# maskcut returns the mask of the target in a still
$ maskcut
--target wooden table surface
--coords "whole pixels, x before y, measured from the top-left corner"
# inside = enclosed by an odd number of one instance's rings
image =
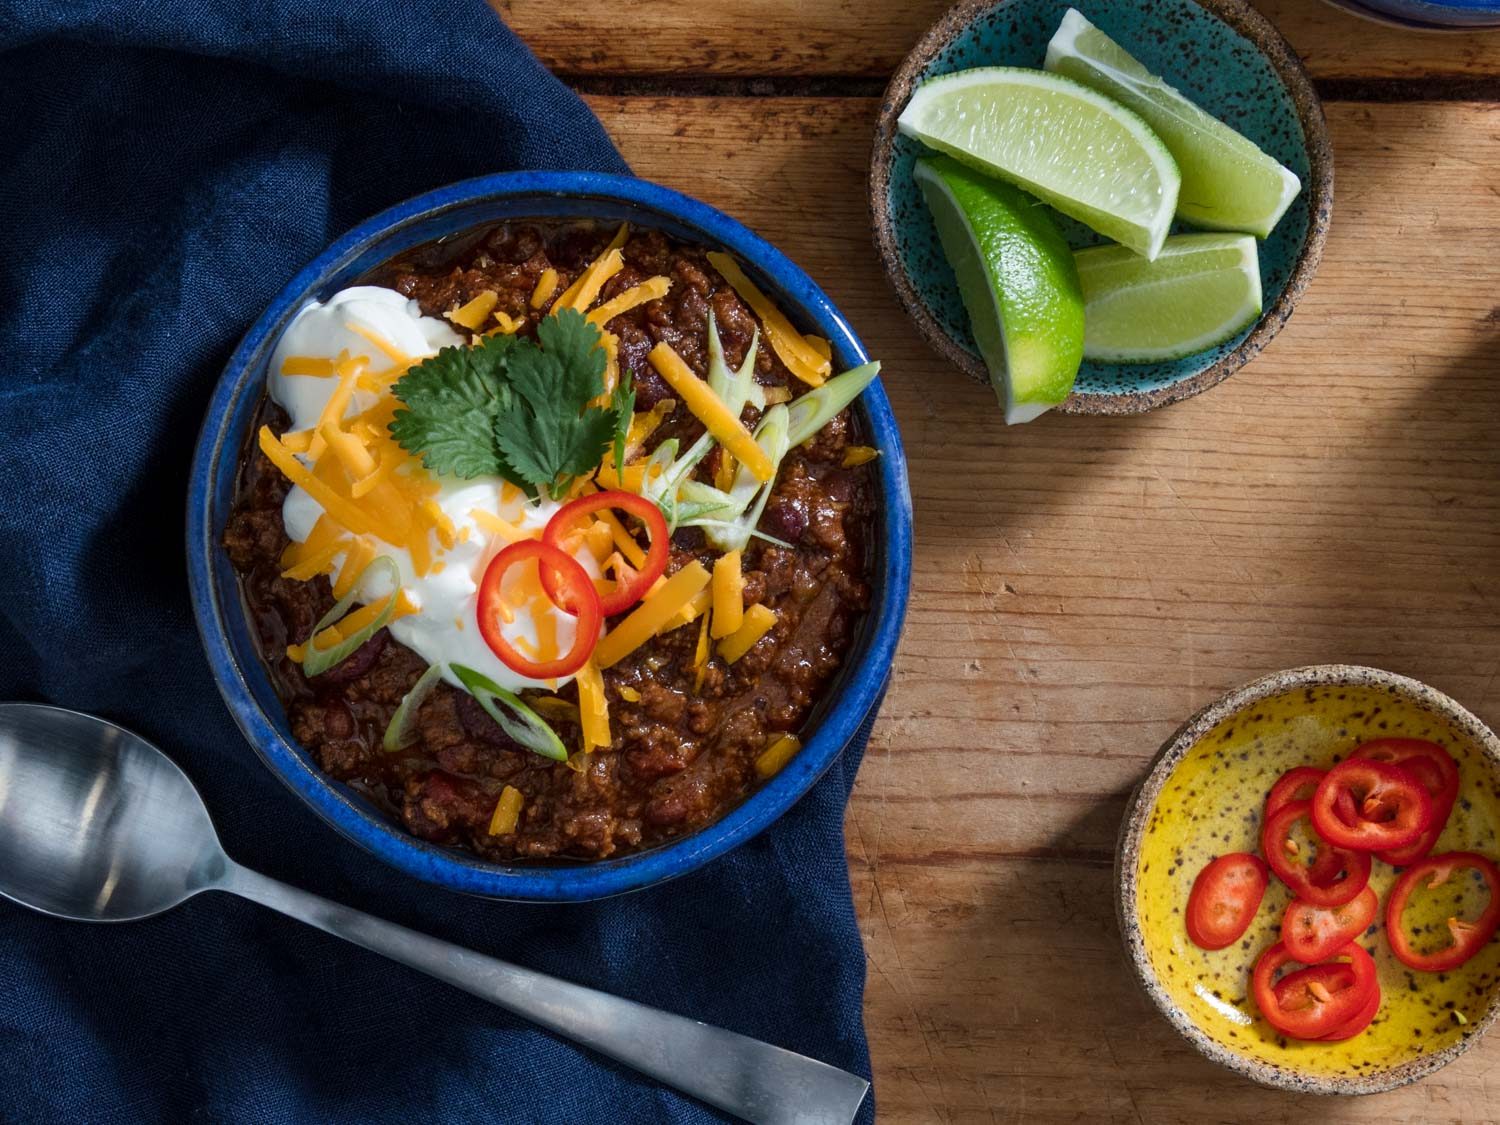
[[[1120,419],[1055,416],[1007,429],[988,389],[970,383],[928,351],[894,302],[869,240],[864,188],[872,127],[884,79],[945,0],[710,0],[629,4],[635,28],[620,34],[617,0],[496,0],[502,14],[552,68],[583,91],[637,172],[725,209],[776,243],[823,284],[882,362],[909,456],[917,532],[911,608],[890,694],[859,777],[847,823],[850,863],[868,959],[867,1017],[881,1120],[895,1122],[1500,1121],[1500,1033],[1421,1084],[1367,1099],[1312,1099],[1262,1089],[1201,1059],[1152,1009],[1129,977],[1114,921],[1111,861],[1124,799],[1161,743],[1187,715],[1234,685],[1277,668],[1331,661],[1368,663],[1424,679],[1500,724],[1500,35],[1415,36],[1377,28],[1310,0],[1258,0],[1303,57],[1324,96],[1336,153],[1335,219],[1322,267],[1289,325],[1258,359],[1216,390],[1154,414]]]

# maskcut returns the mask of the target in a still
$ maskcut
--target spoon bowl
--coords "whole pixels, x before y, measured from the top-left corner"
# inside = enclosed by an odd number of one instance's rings
[[[207,889],[237,894],[429,974],[748,1121],[779,1125],[849,1125],[868,1089],[867,1080],[811,1058],[716,1027],[508,964],[329,901],[242,867],[225,854],[200,795],[188,777],[160,750],[135,734],[95,717],[51,706],[0,703],[0,896],[47,914],[70,920],[116,922],[151,917]]]
[[[203,803],[191,781],[168,757],[133,733],[94,717],[52,706],[0,703],[0,895],[47,914],[82,921],[129,921],[161,913],[213,884],[222,877],[228,863]]]

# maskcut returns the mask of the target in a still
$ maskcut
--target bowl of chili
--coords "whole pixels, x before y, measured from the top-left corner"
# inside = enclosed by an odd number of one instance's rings
[[[1192,716],[1162,747],[1128,805],[1117,851],[1117,905],[1126,951],[1140,985],[1167,1019],[1203,1055],[1264,1085],[1310,1093],[1361,1094],[1388,1090],[1423,1077],[1459,1056],[1500,1017],[1500,738],[1450,697],[1416,680],[1364,666],[1322,665],[1277,672],[1230,692]]]
[[[349,231],[292,279],[241,342],[215,389],[196,449],[189,485],[187,541],[190,584],[198,625],[214,676],[237,723],[268,767],[333,827],[384,861],[419,878],[462,891],[510,900],[579,901],[630,891],[685,874],[764,830],[812,786],[872,718],[886,683],[905,611],[910,571],[911,513],[904,458],[893,414],[879,382],[864,381],[851,406],[851,425],[875,456],[859,465],[869,474],[868,522],[860,532],[868,604],[852,625],[841,660],[802,713],[799,750],[692,831],[607,857],[584,859],[562,853],[529,863],[524,857],[489,855],[415,835],[363,786],[334,778],[293,732],[275,660],[247,605],[243,577],[226,553],[226,528],[245,498],[243,472],[265,417],[265,391],[272,353],[301,310],[360,284],[394,261],[502,224],[528,222],[624,225],[717,253],[740,282],[772,301],[813,345],[825,340],[834,371],[868,364],[864,346],[821,288],[778,250],[724,213],[668,189],[625,176],[551,172],[503,174],[451,185],[400,204]],[[562,496],[546,532],[495,552],[479,581],[478,600],[494,595],[510,572],[529,567],[553,605],[577,618],[576,636],[597,632],[596,620],[639,603],[649,586],[671,583],[656,565],[668,545],[637,498],[603,484],[591,495]],[[616,570],[616,582],[584,581],[557,543],[597,516],[640,523],[647,540],[638,569]],[[494,717],[509,737],[542,757],[568,758],[526,726],[528,710],[506,706],[516,698],[482,671],[452,662],[448,667],[479,714]],[[534,663],[504,638],[499,618],[480,611],[478,632],[510,671],[539,681],[565,675],[564,668]],[[320,619],[304,645],[286,646],[295,659],[360,664],[368,647],[320,649],[328,622]],[[410,720],[404,698],[386,732],[399,745]],[[429,687],[426,674],[407,695],[415,712]],[[366,623],[364,633],[388,620],[399,589],[381,615]],[[261,432],[262,450],[276,438]]]

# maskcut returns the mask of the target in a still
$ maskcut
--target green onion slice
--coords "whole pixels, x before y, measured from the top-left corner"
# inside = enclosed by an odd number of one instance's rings
[[[710,543],[721,551],[743,550],[755,532],[775,483],[776,475],[762,484],[746,466],[740,465],[729,493],[728,520],[717,513],[694,525],[703,527]],[[788,429],[789,411],[785,405],[776,405],[767,412],[755,432],[755,438],[775,466],[779,467],[789,448]]]
[[[560,762],[568,761],[568,753],[563,743],[552,727],[518,697],[483,674],[467,666],[454,663],[449,666],[464,686],[486,712],[509,737],[538,755]]]
[[[396,752],[413,744],[416,740],[416,717],[421,705],[440,681],[443,670],[442,664],[434,664],[428,667],[403,698],[393,715],[382,740],[382,746],[385,752]]]
[[[814,436],[823,426],[848,405],[873,381],[880,371],[880,362],[872,362],[844,372],[826,381],[823,385],[792,401],[789,406],[788,447],[799,446]]]
[[[757,328],[738,372],[728,368],[717,329],[714,314],[709,312],[707,334],[709,359],[708,382],[710,388],[737,419],[755,390],[753,375],[758,351],[759,333]],[[705,431],[682,457],[669,464],[658,486],[664,494],[673,494],[711,450],[717,439]]]
[[[389,556],[381,555],[372,560],[358,576],[347,593],[314,626],[311,637],[306,643],[302,669],[306,676],[315,677],[343,662],[379,631],[387,625],[393,614],[399,593],[401,574],[396,562]],[[385,606],[371,622],[351,636],[326,649],[316,647],[315,639],[321,632],[346,616],[358,601],[364,582],[373,574],[385,575],[392,588],[392,593],[385,601]]]

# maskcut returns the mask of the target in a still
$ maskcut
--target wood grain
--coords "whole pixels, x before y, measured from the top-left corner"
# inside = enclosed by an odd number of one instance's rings
[[[628,4],[631,31],[622,35],[620,0],[577,0],[561,5],[552,0],[492,0],[501,14],[551,68],[565,76],[844,76],[885,80],[925,29],[951,5],[951,0],[751,0],[705,5],[638,1]],[[1421,79],[1425,81],[1500,77],[1500,34],[1414,34],[1369,23],[1315,0],[1255,0],[1255,5],[1277,24],[1317,79]]]
[[[1110,862],[1123,801],[1156,748],[1183,718],[1230,686],[1276,668],[1321,661],[1367,662],[1425,679],[1500,723],[1500,292],[1500,107],[1460,103],[1328,106],[1339,161],[1335,221],[1322,269],[1289,326],[1262,356],[1217,390],[1155,414],[1131,419],[1048,417],[1027,427],[1005,428],[988,391],[965,381],[928,352],[894,305],[868,239],[863,183],[875,103],[866,99],[593,98],[591,102],[637,171],[729,210],[785,249],[827,288],[882,361],[907,445],[917,519],[914,594],[892,691],[862,769],[848,821],[850,858],[870,966],[867,1011],[882,1120],[895,1122],[1268,1121],[1475,1122],[1500,1119],[1499,1037],[1418,1086],[1357,1101],[1309,1100],[1260,1089],[1201,1060],[1136,993],[1115,933]]]

